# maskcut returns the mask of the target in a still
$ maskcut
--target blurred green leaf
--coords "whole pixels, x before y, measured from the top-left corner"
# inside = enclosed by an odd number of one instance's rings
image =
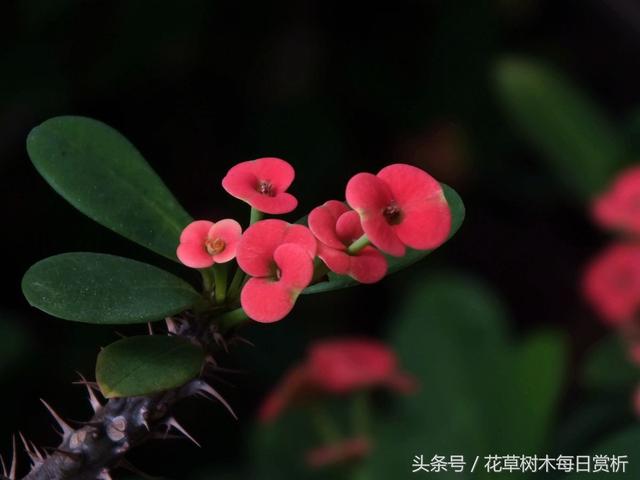
[[[50,119],[33,129],[27,138],[27,151],[35,167],[50,185],[71,204],[87,216],[129,239],[173,260],[181,231],[192,220],[134,146],[116,130],[98,121],[85,117],[64,116]]]
[[[103,349],[97,358],[96,371],[96,379],[104,396],[108,398],[145,395],[178,387],[184,384],[199,374],[204,358],[204,353],[201,348],[193,344],[189,340],[173,336],[136,336],[120,340]]]
[[[339,275],[329,271],[328,277],[328,281],[321,282],[313,285],[307,288],[302,292],[305,294],[312,294],[330,291],[350,287],[360,284],[349,276]],[[444,193],[451,210],[452,216],[452,222],[449,239],[456,233],[462,224],[465,216],[465,208],[462,200],[455,190],[448,186],[443,184]],[[388,274],[392,274],[417,262],[427,256],[432,250],[424,251],[408,250],[405,256],[401,257],[397,257],[387,256],[388,266]],[[305,217],[296,223],[307,222]]]
[[[617,473],[607,472],[575,473],[566,476],[567,480],[579,480],[587,478],[591,480],[600,480],[609,479],[613,477],[619,477],[633,479],[640,478],[640,426],[633,426],[613,435],[597,445],[591,452],[591,456],[597,455],[622,456],[627,455],[627,463],[624,475],[621,468]]]
[[[161,319],[189,308],[201,299],[200,295],[185,281],[165,271],[147,264],[121,257],[94,253],[66,253],[45,259],[32,266],[25,274],[22,281],[22,290],[29,303],[51,315],[67,320],[98,324],[121,324],[144,323]]]
[[[600,191],[624,164],[626,155],[624,143],[612,125],[595,104],[567,79],[555,70],[524,59],[506,59],[498,64],[496,70],[496,84],[499,97],[512,119],[528,138],[541,152],[558,178],[569,188],[582,199],[588,198]]]
[[[597,389],[629,389],[636,385],[640,380],[640,369],[632,365],[631,361],[627,356],[623,343],[619,336],[615,334],[611,334],[603,339],[598,343],[588,352],[583,373],[583,382],[586,387]]]
[[[421,387],[417,394],[402,399],[389,417],[380,421],[377,438],[377,448],[366,468],[372,478],[411,478],[411,461],[414,455],[424,454],[429,460],[434,455],[464,454],[467,459],[502,451],[537,452],[548,433],[564,370],[564,351],[560,339],[552,334],[536,334],[519,345],[508,342],[504,309],[493,293],[481,283],[464,277],[448,274],[421,281],[411,291],[404,307],[392,323],[394,327],[393,344],[400,356],[403,367],[419,379]],[[470,478],[470,472],[460,473],[449,472],[438,476],[456,478]]]

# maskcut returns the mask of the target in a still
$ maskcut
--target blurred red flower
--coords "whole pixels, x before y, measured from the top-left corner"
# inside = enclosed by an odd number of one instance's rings
[[[594,309],[608,322],[615,325],[621,325],[633,320],[640,309],[640,243],[618,243],[610,246],[593,259],[586,269],[583,284],[585,296]]]
[[[595,221],[604,228],[618,230],[629,233],[636,234],[640,234],[640,166],[634,166],[620,173],[609,189],[598,197],[593,201],[592,211]]]
[[[401,393],[411,393],[416,387],[416,383],[412,376],[399,371],[397,359],[393,351],[382,343],[375,340],[360,338],[345,338],[321,341],[312,345],[304,362],[290,370],[266,399],[260,410],[259,417],[264,422],[272,421],[294,403],[319,394],[343,394],[365,389],[379,387],[388,388]]]
[[[356,461],[366,457],[371,450],[371,442],[365,437],[356,437],[344,440],[312,449],[306,454],[306,461],[309,466],[313,468],[320,468],[341,463]]]

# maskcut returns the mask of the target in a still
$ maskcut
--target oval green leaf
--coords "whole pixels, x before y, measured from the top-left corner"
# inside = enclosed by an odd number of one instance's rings
[[[136,336],[120,340],[103,349],[97,358],[96,371],[96,379],[105,398],[125,397],[146,395],[167,390],[181,386],[198,375],[204,360],[204,353],[202,349],[183,338],[172,336]]]
[[[201,299],[200,295],[185,281],[159,268],[126,258],[105,254],[74,252],[50,257],[35,264],[25,274],[22,281],[23,293],[31,305],[53,316],[67,320],[95,324],[125,324],[144,323],[161,319],[189,308]]]
[[[449,239],[456,233],[462,224],[465,216],[465,208],[462,200],[455,190],[447,185],[442,184],[443,190],[447,201],[451,210],[452,218],[451,229],[449,235]],[[357,281],[348,276],[335,274],[329,271],[328,280],[310,286],[303,291],[304,294],[313,294],[360,285]],[[397,257],[387,256],[388,268],[388,275],[403,269],[417,262],[426,256],[434,250],[421,251],[409,249],[403,257]]]
[[[554,70],[524,59],[509,59],[502,62],[496,67],[495,78],[498,95],[507,112],[526,137],[539,149],[557,177],[581,199],[588,198],[600,191],[624,164],[626,147],[615,128],[595,104],[567,79]]]
[[[70,116],[62,116],[48,120],[32,130],[27,139],[27,151],[36,169],[57,192],[76,208],[95,221],[129,239],[173,260],[181,231],[192,220],[135,147],[117,131],[103,123],[89,118]]]

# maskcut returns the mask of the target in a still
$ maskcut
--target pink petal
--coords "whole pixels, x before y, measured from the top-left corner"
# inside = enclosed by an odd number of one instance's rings
[[[382,169],[376,176],[387,184],[391,192],[392,197],[403,210],[408,205],[417,203],[421,204],[426,202],[435,201],[441,202],[445,201],[441,185],[432,177],[423,170],[414,166],[403,164],[393,164]]]
[[[241,294],[241,305],[246,314],[255,321],[262,323],[270,323],[278,321],[285,317],[292,309],[295,301],[290,292],[281,282],[265,278],[250,278],[243,288]]]
[[[306,251],[310,258],[315,257],[317,249],[317,241],[309,229],[303,225],[295,224],[288,224],[288,227],[285,231],[281,243],[293,243],[298,245]]]
[[[201,220],[190,223],[182,232],[180,238],[180,243],[177,249],[176,254],[181,263],[191,268],[206,268],[212,266],[214,261],[205,249],[205,243],[207,239],[207,234],[213,223],[209,221]]]
[[[225,243],[225,249],[212,257],[216,263],[225,263],[235,258],[238,243],[239,243],[242,233],[242,228],[238,222],[232,219],[224,219],[215,223],[208,232],[208,238],[212,240],[219,239],[223,240]]]
[[[294,178],[295,174],[292,166],[283,160],[274,158],[264,158],[258,160],[243,162],[232,167],[222,181],[223,188],[231,195],[248,203],[253,207],[263,212],[271,214],[278,214],[287,213],[295,209],[298,203],[294,196],[286,192]],[[270,183],[272,188],[271,195],[261,194],[258,190],[258,186],[262,181]]]
[[[290,370],[268,396],[259,409],[259,418],[261,422],[268,423],[274,421],[278,417],[308,389],[308,383],[305,365],[299,365]]]
[[[335,273],[343,275],[348,273],[351,265],[351,258],[344,250],[344,245],[342,250],[333,248],[322,243],[318,243],[318,255],[328,268]]]
[[[279,246],[274,253],[274,259],[277,266],[281,273],[279,282],[288,288],[295,300],[301,291],[309,285],[312,279],[314,268],[312,257],[309,256],[308,251],[299,244],[286,243]]]
[[[349,181],[346,188],[346,199],[349,205],[360,214],[361,218],[366,218],[372,215],[382,215],[382,210],[391,203],[392,197],[391,192],[386,184],[376,176],[369,173],[359,173],[352,177]]]
[[[250,226],[243,234],[238,244],[236,253],[238,264],[243,271],[254,277],[263,277],[270,276],[273,272],[273,254],[277,246],[281,244],[289,226],[287,222],[277,219],[268,219],[256,223]]]
[[[338,219],[336,223],[336,232],[341,241],[345,245],[349,245],[362,236],[364,232],[362,228],[360,217],[356,211],[351,210],[342,214]]]
[[[350,257],[350,262],[349,275],[361,283],[374,283],[380,280],[386,275],[387,269],[387,263],[386,259],[379,251],[370,246],[365,248],[356,255]]]
[[[403,219],[398,225],[394,225],[393,227],[398,238],[406,245],[414,249],[421,250],[426,250],[436,248],[446,241],[451,228],[451,213],[449,207],[444,198],[429,201],[422,204],[411,204],[403,209]]]
[[[198,220],[191,223],[185,227],[181,234],[180,239],[180,243],[199,243],[203,246],[207,238],[208,233],[210,229],[214,224],[212,222],[204,220]]]
[[[191,268],[206,268],[212,266],[214,262],[213,258],[207,253],[202,244],[190,243],[181,243],[177,248],[176,254],[181,263]]]
[[[262,212],[275,215],[288,213],[292,211],[297,207],[298,201],[294,196],[286,192],[279,193],[272,197],[261,194],[255,191],[246,201],[253,207]]]
[[[370,242],[381,250],[391,255],[399,257],[405,255],[405,246],[402,241],[398,238],[393,226],[391,226],[383,216],[380,215],[362,219],[362,227]]]
[[[266,157],[254,160],[254,172],[257,178],[262,181],[266,181],[272,184],[276,189],[276,193],[286,191],[292,183],[295,177],[295,170],[289,163],[281,159],[272,157]]]
[[[344,244],[336,234],[336,224],[338,219],[341,215],[349,210],[347,206],[342,202],[331,200],[312,210],[308,217],[308,224],[310,229],[319,241],[331,247],[339,249],[343,248]]]
[[[254,320],[263,323],[271,323],[282,319],[290,312],[301,291],[310,283],[313,273],[313,261],[306,250],[298,244],[282,244],[275,250],[273,258],[278,269],[281,273],[279,280],[267,278],[251,278],[244,287],[241,293],[241,304],[247,315]]]

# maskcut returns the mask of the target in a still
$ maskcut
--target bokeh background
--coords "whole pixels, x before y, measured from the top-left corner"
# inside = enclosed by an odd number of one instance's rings
[[[434,353],[415,359],[415,348],[436,349],[428,323],[450,318],[457,327],[445,336],[454,343],[474,331],[463,323],[497,310],[509,341],[542,329],[559,331],[564,345],[555,362],[498,379],[495,365],[479,372],[497,398],[512,377],[529,384],[559,374],[550,397],[549,432],[537,453],[553,453],[567,444],[578,451],[634,422],[630,398],[631,372],[617,388],[599,390],[583,386],[583,367],[594,348],[609,333],[580,297],[579,284],[584,264],[607,239],[589,220],[586,203],[553,170],[542,151],[521,131],[500,98],[499,67],[514,57],[543,62],[574,85],[612,122],[621,137],[632,136],[639,100],[640,6],[632,0],[584,1],[500,0],[420,1],[406,0],[377,4],[326,1],[238,2],[195,1],[169,2],[50,0],[6,0],[0,7],[0,149],[3,287],[0,296],[0,451],[9,452],[11,433],[20,430],[39,445],[54,446],[58,440],[38,399],[43,397],[68,418],[82,420],[90,413],[75,371],[92,376],[97,349],[119,337],[113,329],[63,322],[30,308],[21,294],[20,279],[28,267],[41,258],[67,251],[107,252],[147,261],[184,275],[184,271],[96,224],[65,203],[36,172],[26,155],[25,140],[30,129],[52,115],[75,114],[97,118],[117,128],[136,145],[194,218],[246,217],[246,209],[223,192],[219,180],[234,163],[263,156],[279,156],[295,165],[297,177],[292,190],[301,203],[291,220],[326,200],[343,197],[346,180],[359,171],[375,171],[393,161],[418,165],[459,192],[467,207],[467,219],[456,237],[424,262],[377,285],[303,298],[287,320],[268,327],[254,326],[245,332],[256,348],[242,348],[220,362],[246,371],[218,386],[242,417],[235,423],[219,406],[201,402],[187,403],[177,417],[204,446],[201,450],[179,441],[158,442],[134,453],[131,461],[147,472],[173,478],[218,478],[222,469],[232,478],[259,478],[251,465],[267,461],[254,431],[256,406],[288,366],[302,357],[309,342],[329,335],[365,334],[403,343],[400,317],[424,319],[414,326],[414,361],[432,362],[426,374],[445,383],[425,382],[424,388],[441,391],[442,403],[459,409],[439,413],[447,422],[477,407],[477,389],[455,390],[446,381],[452,377]],[[424,452],[404,451],[406,471],[414,454],[467,448],[453,439],[424,446]],[[513,405],[525,405],[531,391],[512,398]],[[496,453],[518,453],[516,440]],[[393,410],[393,401],[381,399],[381,411]],[[472,303],[463,313],[455,309],[465,299]],[[562,422],[577,415],[575,431]],[[582,176],[579,159],[573,174]]]

